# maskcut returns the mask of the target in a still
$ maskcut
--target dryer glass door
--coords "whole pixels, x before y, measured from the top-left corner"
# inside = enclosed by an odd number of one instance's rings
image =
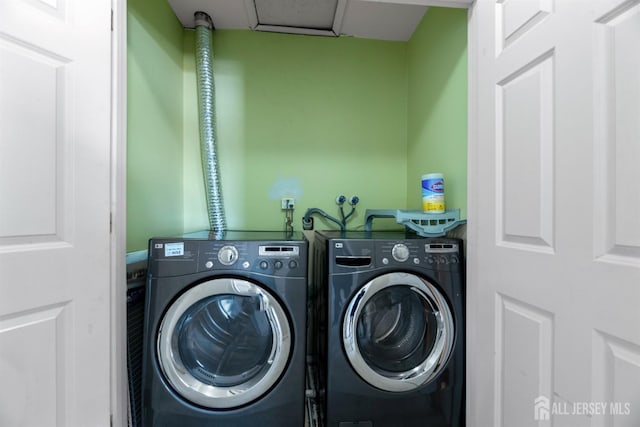
[[[354,370],[368,383],[382,390],[397,392],[413,390],[431,381],[443,369],[451,354],[454,338],[454,322],[448,303],[438,289],[426,280],[409,273],[394,272],[377,277],[362,287],[352,299],[347,309],[343,325],[343,342],[347,356]]]
[[[172,387],[186,400],[210,408],[231,408],[245,404],[262,396],[278,381],[285,368],[291,348],[291,334],[287,316],[278,301],[268,292],[257,284],[245,280],[220,278],[197,285],[180,296],[170,307],[163,319],[158,335],[157,344],[158,358],[163,374]]]

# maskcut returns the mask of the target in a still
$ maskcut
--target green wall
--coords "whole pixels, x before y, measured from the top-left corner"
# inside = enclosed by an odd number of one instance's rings
[[[175,235],[183,232],[183,178],[182,105],[183,55],[182,48],[183,30],[168,5],[163,2],[143,0],[128,0],[128,30],[127,121],[127,250],[132,251],[146,248],[148,238],[154,235]]]
[[[421,209],[421,176],[426,173],[439,172],[444,173],[446,209],[461,209],[461,218],[466,218],[467,180],[467,9],[430,8],[409,42],[407,47],[408,91],[408,109],[407,132],[408,137],[407,166],[407,209]]]
[[[350,226],[361,226],[364,209],[404,206],[406,190],[406,123],[407,93],[405,43],[387,42],[349,38],[314,37],[232,30],[213,32],[214,68],[221,177],[228,227],[232,229],[283,229],[284,219],[280,199],[284,196],[295,195],[294,227],[301,230],[301,218],[308,207],[319,207],[331,215],[338,216],[335,198],[339,194],[359,196],[361,201]],[[207,228],[197,129],[197,103],[195,87],[193,31],[185,31],[185,127],[185,229],[189,231]]]
[[[284,221],[279,198],[292,195],[296,198],[294,227],[301,230],[301,217],[308,207],[318,207],[337,217],[334,199],[339,194],[360,196],[361,202],[348,228],[361,228],[365,208],[420,208],[420,174],[436,170],[445,173],[447,207],[466,209],[466,10],[444,10],[431,7],[410,43],[358,39],[313,37],[234,30],[215,30],[213,36],[218,152],[227,221],[229,229],[283,229]],[[193,30],[182,30],[170,9],[155,1],[153,9],[142,0],[129,0],[128,251],[144,249],[150,236],[174,234],[208,228],[198,136]],[[333,224],[316,220],[316,228],[333,228]],[[392,225],[394,221],[378,220],[377,225]]]

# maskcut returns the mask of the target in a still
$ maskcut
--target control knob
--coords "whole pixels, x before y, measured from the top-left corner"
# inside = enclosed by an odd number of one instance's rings
[[[218,255],[218,259],[221,264],[228,266],[233,265],[238,259],[238,250],[233,246],[224,246],[219,250]]]
[[[396,244],[392,249],[392,256],[395,260],[399,262],[403,262],[407,260],[409,258],[410,254],[409,248],[404,244]]]

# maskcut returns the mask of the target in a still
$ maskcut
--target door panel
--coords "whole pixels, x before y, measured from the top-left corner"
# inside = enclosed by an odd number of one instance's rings
[[[495,355],[496,376],[495,380],[496,400],[500,406],[510,408],[510,411],[496,411],[496,425],[513,426],[535,425],[533,418],[523,420],[521,414],[530,414],[532,402],[539,396],[550,396],[552,391],[553,337],[553,315],[521,301],[500,294],[496,295],[496,332]],[[526,376],[521,374],[527,372]]]
[[[3,87],[0,115],[2,122],[0,129],[0,138],[3,142],[0,172],[0,198],[4,207],[21,207],[17,209],[3,209],[0,224],[0,235],[5,239],[11,236],[19,236],[34,242],[62,233],[57,224],[57,218],[63,221],[66,211],[64,179],[55,179],[64,177],[66,171],[64,159],[68,154],[60,137],[67,130],[64,122],[66,66],[66,61],[51,52],[43,52],[35,46],[4,37],[0,42],[0,61],[3,65],[2,78],[6,83]],[[17,108],[30,116],[34,125],[26,127],[21,121],[11,120]],[[24,144],[9,143],[23,140]]]
[[[8,0],[0,3],[0,296],[0,378],[4,379],[0,399],[0,425],[31,426],[96,426],[109,424],[110,351],[109,338],[110,265],[109,224],[110,200],[110,21],[111,5],[107,0],[88,2],[76,0],[20,1]]]
[[[640,151],[640,50],[640,1],[606,0],[498,0],[478,0],[471,12],[470,53],[472,106],[469,174],[468,353],[468,424],[479,426],[582,426],[636,425],[640,424],[640,393],[637,386],[640,369],[640,311],[636,308],[640,297],[640,194],[638,190]],[[588,404],[607,403],[601,413],[592,413]]]
[[[593,383],[593,394],[594,400],[606,402],[617,402],[609,413],[595,415],[592,422],[593,426],[626,426],[630,427],[638,425],[637,406],[633,406],[640,395],[640,346],[635,344],[595,330],[593,337],[593,365],[592,369]],[[623,414],[629,412],[629,416],[615,416],[616,413]]]
[[[599,16],[595,21],[595,56],[597,61],[595,69],[594,88],[596,95],[595,136],[597,143],[595,155],[595,191],[601,196],[593,200],[596,219],[596,255],[604,262],[619,262],[640,265],[640,194],[637,184],[640,180],[640,172],[637,166],[640,162],[640,125],[637,120],[640,109],[640,81],[637,76],[640,69],[640,57],[637,44],[640,25],[640,2],[627,2],[611,9],[603,8],[598,11]]]
[[[553,121],[553,52],[546,52],[541,56],[534,59],[500,81],[496,88],[496,139],[497,172],[496,182],[498,243],[526,250],[553,252],[554,231],[553,210],[554,199],[553,182],[553,146],[554,142],[552,125]]]

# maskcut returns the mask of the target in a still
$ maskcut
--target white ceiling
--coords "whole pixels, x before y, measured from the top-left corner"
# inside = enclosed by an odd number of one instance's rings
[[[345,35],[362,38],[401,41],[408,41],[429,6],[445,7],[468,8],[474,0],[168,0],[183,27],[194,28],[194,12],[201,11],[207,13],[211,18],[216,29],[250,29],[254,30],[330,36]]]

